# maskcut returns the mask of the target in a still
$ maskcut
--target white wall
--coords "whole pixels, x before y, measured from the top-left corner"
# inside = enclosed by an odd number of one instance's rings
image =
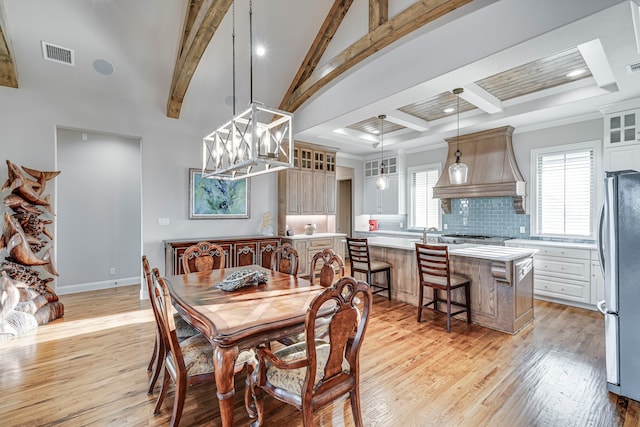
[[[0,158],[8,159],[18,164],[45,171],[57,169],[55,137],[57,127],[88,130],[93,132],[123,135],[142,139],[143,252],[148,256],[152,266],[164,271],[164,250],[162,240],[167,239],[245,235],[255,235],[263,213],[267,210],[272,211],[273,218],[277,218],[277,176],[266,175],[251,180],[251,217],[247,219],[225,220],[188,220],[188,169],[201,166],[201,138],[226,118],[212,119],[209,123],[201,124],[166,118],[164,105],[156,105],[151,108],[138,105],[138,100],[113,100],[80,93],[57,92],[55,88],[33,87],[25,86],[18,89],[0,87]],[[170,218],[170,226],[158,226],[158,217]],[[0,179],[3,183],[7,176],[6,168],[0,168]],[[53,192],[55,181],[48,191]]]
[[[59,275],[57,293],[62,294],[139,283],[141,240],[141,153],[139,139],[64,129],[57,129],[58,169],[65,172],[56,178],[58,200],[56,213],[57,235],[57,268]],[[110,268],[116,270],[111,274]]]

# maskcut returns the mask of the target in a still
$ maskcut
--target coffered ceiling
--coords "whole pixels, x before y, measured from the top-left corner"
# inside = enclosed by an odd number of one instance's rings
[[[640,97],[640,73],[628,72],[630,65],[639,63],[640,20],[637,0],[565,0],[561,2],[530,0],[253,0],[253,44],[266,47],[266,56],[253,58],[253,71],[249,67],[248,1],[235,1],[235,16],[231,0],[188,0],[157,3],[153,0],[0,0],[0,95],[9,90],[46,92],[63,99],[65,91],[81,91],[101,99],[131,103],[170,120],[180,120],[205,134],[232,115],[232,25],[236,26],[236,103],[240,109],[250,100],[251,88],[256,101],[294,111],[294,129],[297,139],[338,148],[340,152],[364,156],[376,153],[380,127],[379,115],[385,113],[384,144],[392,149],[415,150],[438,146],[456,133],[456,96],[450,92],[457,87],[465,88],[460,100],[460,125],[462,134],[510,124],[518,131],[602,116],[599,107]],[[73,50],[76,58],[73,66],[43,60],[41,41]],[[11,69],[7,66],[11,51],[18,88],[12,88]],[[586,70],[578,76],[566,77],[575,69]]]

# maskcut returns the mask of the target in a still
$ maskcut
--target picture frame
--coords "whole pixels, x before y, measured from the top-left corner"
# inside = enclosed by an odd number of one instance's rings
[[[232,181],[212,178],[203,178],[201,169],[193,168],[189,168],[189,219],[227,219],[250,218],[250,180],[246,178]]]

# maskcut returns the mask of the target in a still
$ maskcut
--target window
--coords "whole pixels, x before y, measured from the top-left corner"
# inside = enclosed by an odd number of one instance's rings
[[[588,238],[592,237],[595,222],[596,184],[597,163],[596,150],[600,143],[596,141],[532,150],[532,170],[535,175],[533,181],[532,234],[538,235]]]
[[[440,204],[438,199],[433,199],[433,188],[436,184],[440,175],[441,167],[439,164],[408,168],[410,194],[409,213],[409,227],[414,228],[429,228],[431,227],[440,228]]]

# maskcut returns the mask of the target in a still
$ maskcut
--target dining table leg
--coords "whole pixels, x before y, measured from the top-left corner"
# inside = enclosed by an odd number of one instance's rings
[[[217,345],[214,348],[214,372],[221,419],[221,423],[223,427],[231,427],[233,424],[233,411],[235,389],[234,386],[234,369],[235,363],[238,353],[238,349],[236,346],[230,347],[221,347]]]

